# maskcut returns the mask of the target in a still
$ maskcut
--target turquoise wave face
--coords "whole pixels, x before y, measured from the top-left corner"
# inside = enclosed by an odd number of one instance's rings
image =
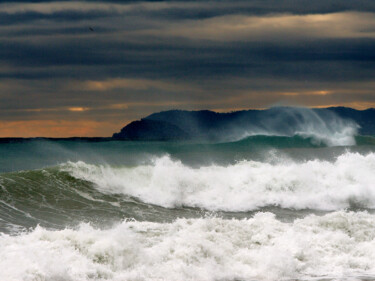
[[[316,138],[299,136],[288,137],[284,136],[269,136],[259,135],[249,137],[235,142],[217,143],[159,142],[102,141],[97,142],[62,140],[27,140],[15,142],[0,143],[0,173],[13,171],[37,169],[54,166],[69,161],[84,161],[88,163],[118,165],[137,165],[148,161],[154,156],[159,157],[167,154],[175,158],[192,165],[205,165],[215,162],[228,164],[238,160],[245,159],[268,160],[270,151],[279,151],[294,158],[309,159],[313,157],[329,158],[349,149],[353,151],[358,151],[363,153],[372,151],[375,146],[375,138],[370,136],[355,136],[356,146],[339,146],[329,147],[323,142],[319,142]]]
[[[124,194],[111,194],[99,191],[93,182],[75,178],[69,172],[62,170],[61,166],[47,169],[6,173],[0,174],[0,232],[18,232],[38,225],[54,229],[60,229],[77,225],[83,222],[89,222],[94,225],[105,226],[124,219],[128,219],[159,221],[170,221],[178,216],[197,217],[201,215],[200,211],[191,209],[170,211],[166,209],[155,205],[143,203],[135,198]]]

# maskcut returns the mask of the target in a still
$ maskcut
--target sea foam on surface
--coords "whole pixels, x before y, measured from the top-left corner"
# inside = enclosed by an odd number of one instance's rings
[[[82,223],[78,229],[68,229],[57,231],[49,230],[39,227],[28,233],[22,233],[16,236],[1,234],[0,239],[0,279],[9,281],[18,280],[72,280],[76,281],[91,280],[268,280],[298,279],[308,280],[314,277],[328,277],[334,279],[345,280],[350,277],[367,276],[375,277],[375,216],[364,212],[349,212],[339,211],[322,216],[310,215],[290,223],[280,222],[272,213],[258,213],[252,218],[240,220],[227,220],[219,218],[179,219],[171,223],[158,223],[131,221],[125,221],[109,229],[101,230]]]
[[[315,160],[300,162],[292,160],[279,161],[275,163],[260,162],[249,160],[241,161],[231,165],[221,166],[216,164],[195,168],[186,165],[167,156],[154,159],[152,164],[133,167],[94,166],[83,162],[69,163],[64,165],[60,168],[67,171],[74,177],[92,182],[97,189],[103,193],[122,194],[136,198],[143,202],[169,208],[185,206],[202,208],[208,210],[219,211],[249,211],[268,206],[297,209],[336,210],[352,207],[375,208],[375,153],[364,154],[346,152],[333,161]]]

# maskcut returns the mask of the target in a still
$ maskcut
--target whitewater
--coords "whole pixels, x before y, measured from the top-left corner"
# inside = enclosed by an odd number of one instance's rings
[[[213,165],[196,168],[192,168],[178,161],[174,161],[168,156],[163,157],[152,160],[152,164],[133,167],[123,167],[97,166],[81,162],[63,164],[61,169],[67,171],[76,178],[94,183],[94,187],[103,193],[122,194],[136,198],[143,202],[161,206],[166,208],[185,207],[195,207],[215,211],[232,211],[236,212],[249,211],[268,206],[278,206],[284,208],[302,209],[333,210],[348,208],[353,205],[358,207],[375,208],[375,192],[373,188],[375,180],[375,152],[364,155],[349,152],[339,156],[334,162],[315,160],[304,161],[300,163],[289,159],[275,159],[276,163],[264,163],[256,161],[244,160],[228,166]]]
[[[265,119],[262,128],[254,128],[236,132],[230,140],[214,142],[141,142],[110,140],[1,140],[0,146],[0,281],[24,281],[185,280],[221,281],[250,280],[270,281],[279,280],[375,280],[375,137],[357,135],[357,125],[351,121],[338,119],[330,115],[320,116],[299,109],[286,115],[290,118],[296,118],[295,127],[288,126],[287,131],[281,132],[277,123]]]
[[[313,280],[317,277],[326,279],[375,276],[375,231],[374,226],[375,216],[364,212],[355,213],[341,211],[322,216],[309,215],[303,219],[298,219],[291,223],[280,222],[272,213],[258,213],[251,218],[240,220],[225,220],[220,218],[178,219],[172,223],[161,223],[125,221],[109,229],[103,230],[95,229],[87,224],[82,224],[76,229],[53,231],[38,227],[31,232],[16,236],[2,235],[0,239],[2,261],[0,265],[2,280],[292,280]]]

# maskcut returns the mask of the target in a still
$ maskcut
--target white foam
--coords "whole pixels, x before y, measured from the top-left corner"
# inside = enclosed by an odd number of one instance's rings
[[[67,229],[59,231],[51,231],[38,227],[30,233],[16,236],[0,235],[0,279],[9,281],[34,280],[76,280],[203,280],[280,280],[292,278],[309,279],[316,276],[338,278],[367,275],[375,277],[375,216],[367,213],[339,212],[319,217],[313,215],[288,223],[279,222],[272,213],[258,213],[252,219],[238,220],[226,220],[218,218],[180,219],[172,223],[159,223],[126,221],[108,230],[99,230],[83,224],[77,230]]]
[[[284,208],[305,209],[336,210],[355,206],[371,208],[375,208],[375,153],[365,155],[348,152],[338,157],[334,162],[315,160],[300,163],[290,160],[274,163],[265,163],[254,161],[243,161],[227,166],[214,165],[197,168],[190,167],[167,156],[155,159],[152,164],[133,167],[116,167],[90,165],[83,162],[71,163],[66,164],[63,169],[69,171],[73,177],[93,182],[97,189],[105,193],[123,194],[135,197],[144,202],[158,205],[169,208],[181,206],[199,207],[209,210],[240,211],[254,210],[266,206],[279,206]]]

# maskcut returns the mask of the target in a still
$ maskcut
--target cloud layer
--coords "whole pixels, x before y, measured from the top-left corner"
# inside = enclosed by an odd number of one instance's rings
[[[74,135],[95,136],[107,136],[127,123],[156,111],[175,108],[186,109],[211,109],[225,111],[247,108],[261,108],[280,103],[313,106],[329,106],[340,105],[364,108],[375,106],[374,81],[375,69],[375,1],[291,1],[252,0],[248,1],[92,1],[88,2],[66,1],[3,1],[0,5],[0,136],[70,136]],[[26,124],[33,124],[34,130],[25,130]],[[59,121],[62,129],[53,130],[37,128],[58,128]]]

